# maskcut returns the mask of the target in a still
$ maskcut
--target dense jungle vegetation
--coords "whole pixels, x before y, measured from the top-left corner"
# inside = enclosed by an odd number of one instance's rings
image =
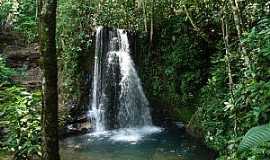
[[[89,67],[88,60],[93,55],[95,26],[105,26],[123,28],[134,31],[137,38],[137,49],[136,61],[146,94],[152,104],[154,120],[165,115],[174,121],[183,121],[191,132],[203,139],[207,146],[218,153],[218,160],[267,160],[270,156],[270,2],[266,0],[148,0],[77,0],[58,0],[57,13],[56,39],[58,67],[59,113],[59,127],[64,126],[71,116],[70,108],[77,111],[84,107],[85,83]],[[30,89],[13,80],[14,75],[23,76],[23,70],[12,68],[9,64],[4,48],[9,42],[5,39],[0,39],[0,125],[1,129],[0,160],[11,155],[15,159],[36,159],[41,156],[41,105],[41,88],[35,89]],[[24,37],[24,44],[29,45],[38,42],[38,5],[36,0],[0,0],[0,33],[12,32]]]

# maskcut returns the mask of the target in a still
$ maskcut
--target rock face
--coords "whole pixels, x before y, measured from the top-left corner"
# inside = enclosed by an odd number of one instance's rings
[[[14,76],[12,79],[16,82],[30,89],[36,89],[41,87],[42,72],[39,66],[39,63],[40,55],[38,51],[39,47],[37,43],[31,44],[29,45],[25,44],[24,40],[21,38],[19,34],[15,33],[1,33],[0,31],[0,54],[6,57],[7,57],[7,62],[9,66],[9,67],[13,68],[17,70],[19,74]]]

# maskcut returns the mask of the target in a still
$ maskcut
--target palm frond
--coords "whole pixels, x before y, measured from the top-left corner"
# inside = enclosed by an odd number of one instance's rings
[[[246,151],[253,147],[256,147],[266,142],[270,141],[270,124],[266,124],[266,125],[259,126],[251,128],[246,134],[242,140],[239,146],[239,151]]]

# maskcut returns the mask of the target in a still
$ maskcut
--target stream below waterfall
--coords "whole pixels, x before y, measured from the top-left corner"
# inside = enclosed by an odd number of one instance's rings
[[[64,139],[61,143],[61,156],[63,160],[212,160],[213,158],[211,152],[203,145],[199,143],[184,132],[184,131],[175,129],[171,130],[162,130],[154,127],[145,127],[138,129],[122,129],[111,131],[104,132],[100,133],[88,134],[82,136],[72,137]]]

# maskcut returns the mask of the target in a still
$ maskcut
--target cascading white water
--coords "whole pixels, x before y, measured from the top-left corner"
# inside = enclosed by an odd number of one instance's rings
[[[119,62],[121,74],[122,77],[120,83],[121,88],[120,97],[120,108],[118,117],[120,123],[120,127],[133,127],[137,125],[141,126],[146,125],[152,125],[152,122],[149,109],[149,103],[143,91],[142,85],[135,68],[135,65],[130,55],[128,38],[127,33],[122,30],[118,30],[118,35],[120,39],[120,51],[116,52],[119,58]],[[128,125],[124,123],[129,122]]]
[[[95,61],[92,88],[92,101],[89,110],[89,115],[94,128],[95,132],[101,132],[110,129],[133,128],[142,128],[146,126],[152,126],[152,122],[149,107],[149,103],[143,91],[142,85],[135,68],[135,65],[130,54],[130,49],[128,37],[128,33],[125,31],[120,29],[108,31],[98,26],[96,34],[96,42]]]
[[[104,119],[103,121],[104,115],[104,110],[103,110],[99,101],[98,90],[99,92],[100,83],[99,81],[101,77],[101,72],[99,56],[100,50],[100,42],[99,42],[102,37],[101,30],[102,32],[102,27],[98,27],[96,33],[96,39],[95,56],[94,71],[93,82],[92,89],[93,87],[92,94],[92,102],[91,107],[89,111],[89,117],[90,117],[92,122],[95,122],[94,127],[95,131],[99,132],[104,131]]]

